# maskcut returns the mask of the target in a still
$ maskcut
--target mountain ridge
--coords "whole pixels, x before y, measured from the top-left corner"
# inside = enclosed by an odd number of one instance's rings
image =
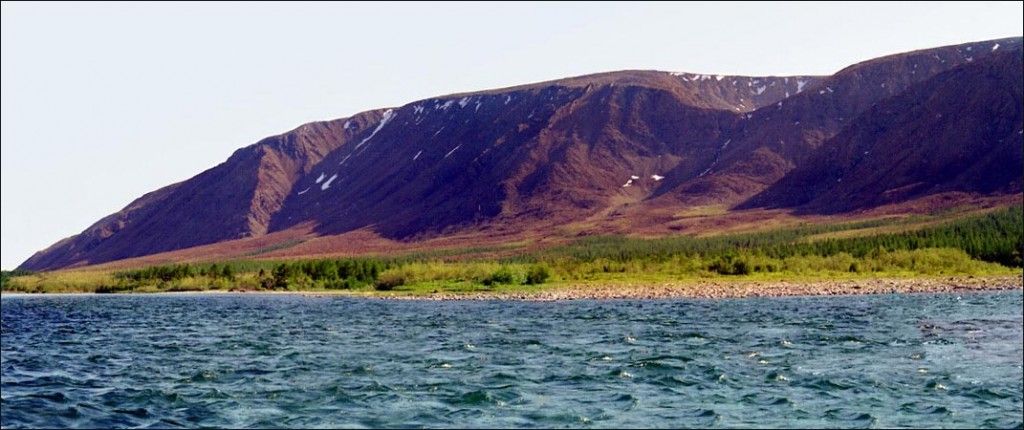
[[[830,76],[742,77],[650,71],[609,72],[425,99],[392,108],[378,109],[335,120],[312,122],[237,150],[226,161],[189,179],[146,194],[116,213],[30,257],[20,268],[45,270],[118,260],[274,233],[312,225],[313,235],[326,236],[367,229],[393,240],[411,240],[449,235],[468,228],[516,231],[587,220],[608,221],[621,209],[650,208],[650,212],[716,204],[739,209],[795,206],[754,204],[780,193],[767,191],[810,168],[802,164],[827,157],[815,155],[861,115],[933,77],[992,57],[1020,59],[1021,38],[1009,38],[914,51],[860,62]],[[1019,193],[1020,182],[1009,181],[998,193]],[[934,191],[964,191],[954,186]]]

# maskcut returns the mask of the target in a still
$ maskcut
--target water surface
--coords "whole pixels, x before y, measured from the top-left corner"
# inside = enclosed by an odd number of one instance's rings
[[[1022,427],[1023,353],[1021,291],[993,293],[711,300],[524,302],[418,302],[257,295],[4,296],[1,303],[0,424],[4,427],[395,427],[399,426],[518,427],[632,427],[741,426],[804,427]]]

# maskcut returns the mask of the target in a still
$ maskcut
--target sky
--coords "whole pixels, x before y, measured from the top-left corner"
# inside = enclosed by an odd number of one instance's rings
[[[288,3],[240,4],[164,3],[3,3],[0,23],[2,67],[0,147],[0,268],[12,269],[38,250],[81,231],[145,193],[191,177],[225,160],[234,150],[311,121],[332,119],[439,95],[514,85],[611,70],[648,69],[714,74],[757,75],[831,74],[850,64],[888,54],[938,46],[1021,35],[1024,21],[1023,3],[722,3],[645,4],[635,3],[453,4],[371,3]]]

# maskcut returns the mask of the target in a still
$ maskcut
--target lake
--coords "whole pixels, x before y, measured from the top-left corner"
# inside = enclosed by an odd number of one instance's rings
[[[0,422],[3,427],[659,427],[1022,427],[1023,354],[1022,291],[1012,292],[706,300],[520,302],[481,301],[410,301],[248,294],[2,296]]]

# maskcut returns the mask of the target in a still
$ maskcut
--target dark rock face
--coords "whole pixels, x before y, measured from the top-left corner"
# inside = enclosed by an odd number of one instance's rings
[[[447,96],[327,122],[312,123],[237,151],[225,162],[186,181],[147,194],[78,235],[58,242],[24,262],[20,268],[42,270],[103,262],[265,234],[311,223],[318,234],[331,235],[368,227],[385,237],[403,239],[442,235],[475,226],[527,229],[590,218],[623,202],[683,208],[711,203],[740,209],[792,207],[804,212],[833,213],[875,206],[942,192],[1020,193],[1022,156],[1021,38],[1013,38],[924,50],[880,58],[851,66],[829,77],[743,77],[640,71],[613,72],[495,90]]]

